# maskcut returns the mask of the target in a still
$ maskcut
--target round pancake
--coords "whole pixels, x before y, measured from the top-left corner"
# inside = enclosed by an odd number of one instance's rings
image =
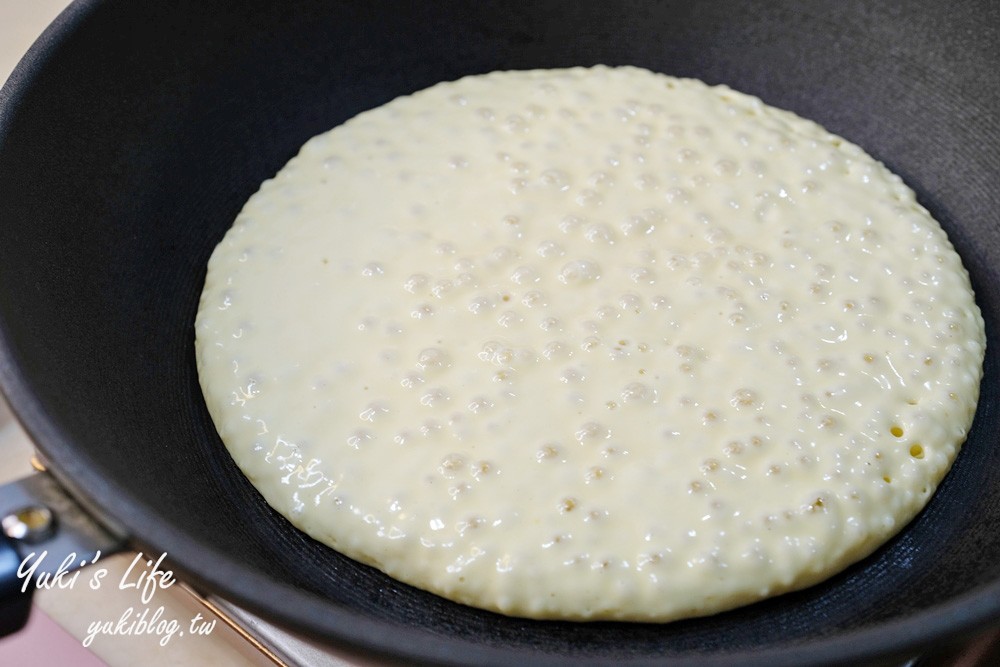
[[[900,530],[923,507],[959,452],[975,411],[985,344],[983,325],[966,272],[943,232],[902,181],[861,149],[806,120],[738,92],[631,68],[598,67],[477,75],[403,97],[313,139],[249,200],[211,259],[196,325],[198,371],[209,409],[228,451],[269,503],[309,535],[398,579],[466,604],[526,617],[663,621],[712,613],[817,582],[863,557]]]

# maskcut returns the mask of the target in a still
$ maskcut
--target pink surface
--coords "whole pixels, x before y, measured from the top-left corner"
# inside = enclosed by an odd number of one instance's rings
[[[0,640],[0,665],[32,667],[59,667],[71,665],[75,667],[107,667],[105,663],[85,648],[74,638],[42,611],[35,606],[26,627],[16,634]]]

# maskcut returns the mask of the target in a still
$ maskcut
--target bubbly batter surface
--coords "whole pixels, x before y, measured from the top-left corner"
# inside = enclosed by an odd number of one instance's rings
[[[211,259],[196,328],[200,379],[217,429],[233,457],[271,505],[316,539],[404,581],[467,604],[534,618],[660,620],[712,613],[817,582],[864,556],[902,528],[926,503],[965,439],[977,402],[985,338],[966,272],[943,232],[901,180],[857,147],[808,121],[735,91],[630,68],[495,73],[442,84],[369,111],[314,139],[250,199]]]

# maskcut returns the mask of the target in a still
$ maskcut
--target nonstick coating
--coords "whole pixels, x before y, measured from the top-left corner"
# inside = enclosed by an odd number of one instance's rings
[[[528,663],[699,660],[704,664],[798,664],[866,660],[898,654],[1000,622],[1000,476],[997,351],[1000,182],[1000,12],[996,3],[950,2],[585,3],[468,2],[177,3],[85,2],[72,6],[36,45],[4,90],[0,108],[0,377],[16,409],[40,447],[77,492],[127,527],[139,548],[166,553],[189,579],[299,630],[376,654],[435,661]],[[900,536],[864,562],[812,589],[706,619],[662,625],[538,622],[508,618],[459,606],[408,587],[309,540],[269,509],[232,463],[212,427],[198,388],[193,353],[193,323],[208,256],[250,194],[287,161],[307,138],[397,96],[473,72],[596,64],[630,64],[732,86],[817,121],[860,145],[903,177],[949,233],[971,274],[990,335],[981,403],[968,443],[931,504]]]

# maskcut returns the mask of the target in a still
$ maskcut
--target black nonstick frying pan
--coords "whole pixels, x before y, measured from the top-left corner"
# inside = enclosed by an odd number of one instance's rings
[[[22,422],[69,489],[125,529],[138,549],[168,553],[172,566],[199,587],[235,600],[270,619],[333,644],[386,658],[456,663],[666,663],[787,665],[890,660],[1000,623],[1000,339],[1000,285],[1000,6],[994,2],[627,2],[329,2],[78,2],[63,14],[34,47],[0,94],[0,380]],[[541,622],[508,618],[454,604],[401,584],[313,542],[269,509],[227,456],[204,407],[195,372],[192,328],[207,259],[247,197],[290,158],[307,138],[397,96],[472,72],[595,64],[630,64],[732,86],[813,119],[860,145],[903,177],[947,231],[966,264],[987,323],[988,345],[980,407],[966,446],[928,508],[888,546],[823,585],[713,617],[664,625]]]

